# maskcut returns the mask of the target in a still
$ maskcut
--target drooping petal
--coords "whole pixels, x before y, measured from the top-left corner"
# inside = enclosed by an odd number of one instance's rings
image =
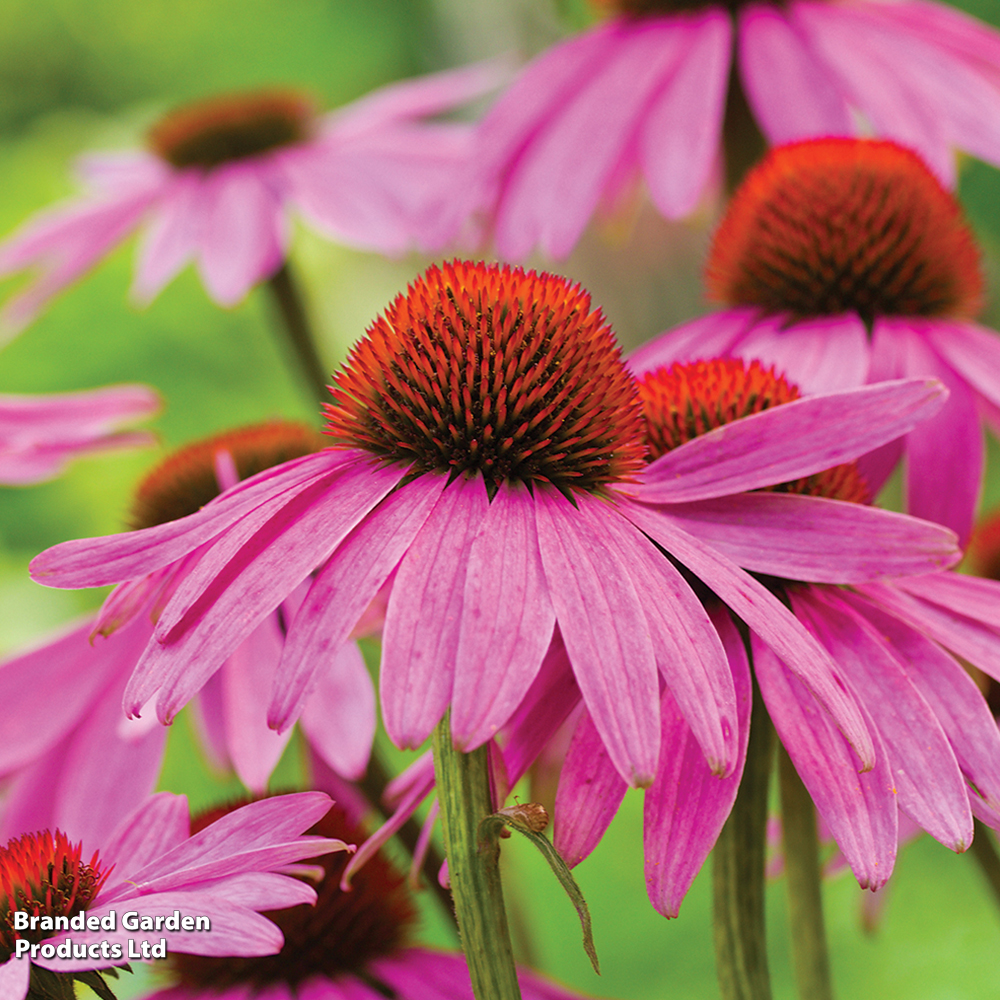
[[[619,516],[600,501],[587,496],[579,497],[577,510],[559,494],[536,488],[535,505],[540,552],[561,633],[583,697],[619,773],[631,786],[649,784],[655,776],[659,726],[657,667],[647,622],[629,567],[631,552],[620,553],[605,542],[607,527]]]
[[[276,494],[285,491],[300,491],[315,481],[357,461],[356,452],[327,452],[291,460],[277,471],[269,470],[244,481],[194,514],[150,528],[92,539],[75,539],[47,549],[33,560],[30,567],[33,579],[47,586],[66,588],[94,587],[117,583],[144,575],[176,561],[203,543],[222,533],[237,519],[249,513]]]
[[[755,117],[772,146],[816,136],[853,134],[854,130],[849,108],[841,90],[802,35],[780,9],[760,3],[751,3],[741,11],[738,22],[740,75]]]
[[[874,626],[884,644],[893,652],[908,677],[931,708],[949,740],[960,767],[974,788],[973,795],[980,796],[991,809],[1000,809],[1000,732],[984,698],[972,678],[953,658],[934,643],[891,615],[887,614],[860,595],[845,591],[838,596]]]
[[[909,431],[918,422],[938,410],[944,399],[944,389],[935,380],[910,379],[795,400],[716,428],[673,449],[651,463],[635,493],[647,502],[679,502],[715,498],[801,478],[849,461]]]
[[[923,599],[960,614],[979,621],[993,629],[1000,630],[1000,581],[951,573],[936,573],[895,582],[897,586]]]
[[[697,318],[656,336],[630,353],[624,360],[630,371],[637,376],[678,363],[728,355],[748,327],[753,324],[756,310],[745,308],[719,311]]]
[[[335,772],[351,780],[358,780],[363,776],[368,764],[376,727],[375,692],[363,658],[355,642],[347,642],[339,649],[326,669],[320,671],[318,683],[303,711],[301,725],[313,747]]]
[[[198,248],[198,263],[200,274],[211,297],[221,305],[230,306],[237,304],[254,284],[272,274],[282,264],[288,240],[287,221],[279,197],[261,164],[237,163],[216,169],[205,181],[206,217]]]
[[[754,578],[729,561],[717,551],[658,515],[656,511],[637,504],[627,507],[628,518],[702,580],[769,646],[808,687],[830,713],[846,739],[855,750],[866,768],[872,767],[875,761],[874,744],[860,707],[853,696],[843,688],[837,677],[836,666],[825,649],[808,633],[791,612]]]
[[[972,842],[972,820],[965,783],[947,739],[930,708],[896,660],[867,623],[837,599],[835,593],[816,588],[791,591],[792,606],[797,616],[807,624],[833,655],[848,683],[859,693],[876,724],[886,747],[900,807],[941,843],[960,852]]]
[[[972,323],[937,321],[921,326],[921,333],[932,346],[935,352],[977,392],[995,406],[1000,406],[1000,338],[994,333]]]
[[[792,321],[786,316],[762,316],[749,328],[731,353],[748,361],[757,360],[783,374],[805,395],[843,391],[863,385],[868,379],[870,355],[866,327],[856,314],[849,313],[836,316]]]
[[[490,738],[505,724],[536,676],[552,638],[555,620],[539,553],[533,511],[533,500],[524,488],[502,484],[485,513],[469,553],[457,647],[450,722],[455,745],[469,752]]]
[[[28,993],[31,967],[31,963],[27,960],[10,958],[0,966],[0,1000],[24,1000]]]
[[[380,689],[384,722],[389,736],[401,747],[419,747],[445,713],[451,698],[469,552],[485,517],[489,503],[483,481],[478,476],[470,480],[458,479],[445,489],[401,561],[389,599],[384,630]]]
[[[553,842],[556,849],[571,868],[583,861],[597,845],[617,812],[628,787],[616,769],[589,713],[584,710],[577,723],[560,775],[555,804]]]
[[[114,872],[102,892],[102,900],[107,902],[116,898],[123,891],[129,891],[128,879],[131,872],[140,870],[183,843],[189,834],[189,809],[186,796],[165,792],[161,792],[147,798],[119,823],[116,829],[102,846],[100,855],[106,864],[115,866]]]
[[[344,540],[314,581],[305,600],[293,619],[286,641],[268,716],[269,725],[280,730],[287,728],[300,712],[318,666],[345,642],[355,625],[410,546],[444,488],[446,476],[424,475],[386,497]]]
[[[735,686],[738,710],[739,753],[733,773],[722,779],[710,771],[685,719],[667,688],[661,702],[661,747],[660,768],[653,784],[645,793],[644,816],[644,850],[647,891],[655,909],[666,917],[677,917],[682,900],[715,843],[735,800],[744,767],[749,730],[752,695],[749,666],[742,639],[726,612],[720,608],[712,618],[725,647]]]
[[[662,88],[643,115],[638,152],[641,167],[655,205],[668,218],[680,218],[692,212],[706,187],[717,156],[731,56],[732,30],[730,18],[719,9],[711,9],[687,18],[675,16],[664,19],[660,45],[666,54],[674,46],[679,56],[673,66],[661,68]]]
[[[860,772],[861,763],[809,691],[762,642],[752,636],[754,671],[770,715],[780,738],[817,808],[863,888],[878,888],[890,877],[895,860],[897,839],[897,806],[887,753],[875,726],[869,727],[875,743],[875,763],[873,769]]]
[[[953,565],[960,557],[954,533],[949,529],[897,513],[857,504],[797,494],[755,492],[686,504],[665,505],[659,511],[688,532],[710,544],[745,569],[791,579],[831,583],[857,583],[875,579],[925,573]]]

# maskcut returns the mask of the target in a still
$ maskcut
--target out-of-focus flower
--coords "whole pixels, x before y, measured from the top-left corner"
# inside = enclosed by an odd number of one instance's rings
[[[324,852],[346,850],[343,840],[301,835],[328,811],[331,799],[321,792],[305,792],[250,803],[191,835],[186,797],[165,793],[152,796],[130,813],[102,845],[74,843],[62,831],[25,833],[0,849],[0,986],[5,997],[20,1000],[28,994],[29,982],[56,974],[77,977],[140,957],[150,960],[153,946],[166,942],[167,950],[219,956],[258,956],[278,953],[283,941],[281,930],[259,912],[315,902],[317,893],[303,881],[277,873],[293,863]],[[54,918],[74,918],[84,910],[87,926],[61,931]],[[127,911],[158,924],[130,929],[120,917]],[[16,912],[40,918],[37,927],[17,929]],[[193,917],[207,918],[208,926],[195,923]],[[135,933],[149,929],[148,939]]]
[[[567,256],[600,202],[612,202],[641,174],[656,207],[668,218],[680,218],[693,211],[717,166],[721,142],[737,145],[747,130],[739,117],[752,115],[769,143],[780,144],[811,137],[875,133],[918,151],[946,184],[953,184],[955,147],[1000,165],[1000,34],[945,5],[924,0],[823,2],[803,0],[775,3],[740,0],[608,0],[600,4],[616,14],[611,20],[549,49],[528,65],[493,106],[479,129],[479,150],[471,163],[478,202],[492,220],[500,254],[520,259],[536,245],[555,258]],[[738,53],[731,53],[735,26]]]
[[[130,803],[153,790],[162,761],[166,730],[152,718],[127,721],[121,707],[125,686],[150,641],[160,607],[186,569],[183,560],[119,590],[110,597],[103,613],[0,663],[0,775],[8,779],[0,812],[0,836],[26,829],[58,827],[99,842],[118,823],[117,803]],[[267,697],[281,655],[285,622],[303,596],[299,592],[256,626],[202,689],[194,707],[208,754],[219,767],[232,767],[249,790],[262,794],[291,733],[277,734],[266,725]],[[131,517],[134,529],[165,523],[198,510],[221,493],[221,488],[281,462],[323,448],[323,437],[303,424],[275,421],[219,434],[177,450],[155,468],[139,486]],[[301,716],[302,729],[313,748],[336,773],[353,780],[365,773],[375,728],[375,693],[356,642],[346,642],[320,665],[316,685]],[[51,691],[61,692],[54,704]]]
[[[388,86],[330,114],[320,117],[309,99],[295,92],[267,91],[212,98],[176,110],[154,125],[148,136],[148,151],[85,156],[77,168],[86,189],[83,197],[37,215],[0,245],[0,275],[35,268],[39,276],[6,304],[0,316],[0,339],[12,337],[31,321],[51,297],[78,278],[138,228],[144,229],[132,292],[139,302],[148,302],[192,259],[211,298],[226,307],[238,303],[254,284],[275,274],[286,257],[293,212],[329,238],[355,247],[388,253],[437,248],[451,234],[456,170],[470,153],[471,125],[425,120],[468,102],[498,82],[496,67],[481,65]]]
[[[775,515],[796,494],[818,506],[833,500],[865,502],[866,485],[854,462],[775,488],[778,491],[744,494],[739,505],[706,505],[684,515],[698,522],[698,534],[736,563],[768,582],[835,662],[835,676],[861,707],[876,745],[873,768],[866,769],[812,693],[751,630],[749,663],[743,641],[714,597],[707,596],[719,634],[723,637],[740,707],[741,749],[745,749],[751,702],[751,667],[772,722],[814,803],[860,884],[876,890],[891,875],[898,841],[898,809],[937,839],[957,852],[967,848],[973,836],[972,814],[1000,827],[1000,735],[981,692],[954,656],[960,656],[1000,677],[1000,584],[944,572],[922,575],[888,573],[879,581],[866,581],[846,557],[849,543],[863,550],[869,540],[857,535],[851,543],[845,538],[845,559],[829,559],[824,572],[817,565],[790,574],[781,536],[789,529]],[[669,689],[663,688],[661,767],[645,798],[646,875],[652,904],[665,915],[673,916],[723,826],[740,784],[743,756],[732,776],[712,776]],[[722,359],[673,366],[647,375],[641,382],[652,458],[730,424],[741,412],[768,412],[798,395],[784,378],[753,363]],[[583,860],[599,842],[627,787],[612,767],[588,713],[581,716],[563,766],[555,813],[555,843],[571,865]],[[565,716],[578,698],[564,680],[561,697]],[[553,683],[545,693],[545,712],[559,712]],[[532,732],[522,725],[518,740]]]
[[[906,376],[933,376],[949,387],[949,400],[933,419],[921,423],[902,440],[861,461],[865,478],[876,493],[905,451],[907,510],[956,530],[963,544],[969,536],[982,479],[984,448],[981,421],[1000,429],[1000,339],[973,321],[984,293],[976,243],[958,205],[913,153],[884,141],[831,139],[805,142],[775,149],[749,176],[735,196],[715,236],[705,271],[711,297],[729,307],[669,331],[634,352],[629,363],[637,374],[672,363],[729,354],[774,365],[806,392],[827,392],[853,385]]]
[[[731,671],[721,640],[693,589],[658,545],[720,596],[791,666],[830,711],[868,766],[876,759],[861,708],[839,683],[829,656],[770,592],[697,534],[701,510],[743,510],[745,491],[815,473],[892,440],[941,403],[937,383],[914,380],[800,400],[741,420],[682,446],[646,468],[639,396],[621,361],[612,333],[584,291],[559,278],[494,265],[455,263],[430,269],[377,320],[336,377],[327,425],[338,447],[286,463],[238,485],[194,515],[131,534],[64,543],[34,560],[37,581],[65,588],[139,579],[185,559],[126,692],[126,710],[136,714],[155,693],[160,718],[170,718],[254,628],[313,571],[317,573],[289,628],[274,688],[270,722],[283,729],[295,719],[324,658],[344,641],[379,590],[391,580],[384,624],[380,687],[386,731],[401,746],[419,746],[448,709],[455,744],[468,750],[484,743],[508,721],[539,672],[557,624],[573,674],[617,771],[632,785],[652,781],[659,756],[661,676],[674,695],[713,772],[728,773],[736,764],[740,730]],[[780,536],[777,561],[786,576],[857,580],[930,571],[957,559],[952,532],[898,514],[808,497],[761,494],[753,517]]]
[[[71,393],[43,395],[0,395],[0,485],[23,485],[44,481],[59,475],[70,460],[84,455],[111,449],[152,444],[156,439],[148,432],[116,430],[120,425],[154,414],[160,408],[160,399],[153,390],[141,385],[123,385]]]
[[[285,946],[274,956],[240,959],[180,955],[169,964],[176,985],[148,996],[147,1000],[234,1000],[261,993],[275,1000],[383,1000],[387,995],[402,1000],[470,1000],[472,993],[466,962],[461,954],[423,948],[413,941],[418,912],[404,878],[382,854],[375,854],[355,879],[350,892],[339,887],[347,856],[328,854],[315,860],[322,874],[316,886],[319,899],[314,907],[301,905],[267,915],[284,931]],[[579,995],[562,989],[523,968],[517,972],[525,1000],[578,1000]],[[336,806],[311,832],[354,842],[364,833]]]

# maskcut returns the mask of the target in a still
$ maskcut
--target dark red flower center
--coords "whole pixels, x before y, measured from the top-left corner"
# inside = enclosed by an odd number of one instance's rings
[[[137,489],[130,519],[131,526],[136,529],[172,521],[197,511],[221,492],[216,471],[216,455],[226,451],[234,462],[238,478],[242,480],[266,469],[325,447],[323,436],[304,425],[287,421],[273,421],[225,432],[178,449],[149,473]]]
[[[403,876],[379,853],[353,875],[351,892],[340,891],[340,880],[351,855],[338,851],[304,863],[322,868],[322,881],[313,884],[319,896],[316,905],[301,905],[264,914],[282,929],[285,945],[277,955],[254,958],[220,958],[181,954],[173,955],[171,961],[182,986],[219,992],[245,986],[255,993],[277,983],[295,987],[314,976],[333,978],[348,974],[370,979],[366,966],[374,959],[394,953],[407,945],[419,914]],[[352,824],[343,810],[336,806],[308,833],[358,843],[365,839],[365,833]],[[207,823],[203,820],[193,823],[193,832]],[[214,813],[204,819],[213,820],[218,816]]]
[[[756,359],[747,365],[740,359],[717,358],[658,369],[640,378],[639,388],[644,410],[647,443],[651,461],[696,437],[723,425],[799,398],[798,388],[772,369],[764,369]],[[855,463],[850,462],[801,479],[766,488],[770,491],[794,493],[862,503],[870,501],[869,490]]]
[[[149,130],[148,139],[151,150],[176,168],[199,167],[207,170],[228,162],[253,157],[277,148],[306,141],[312,135],[315,121],[315,110],[312,100],[293,91],[264,91],[215,97],[185,105],[169,113]]]
[[[46,830],[11,839],[0,851],[0,964],[14,953],[16,939],[37,943],[69,928],[68,919],[91,904],[111,871],[103,871],[96,851],[89,862],[82,861],[82,844],[73,845],[61,831],[50,832]],[[38,918],[34,928],[15,929],[17,913],[26,914],[28,919]]]
[[[552,484],[561,490],[592,490],[628,477],[642,466],[641,410],[634,382],[622,364],[613,333],[584,290],[560,277],[499,264],[457,262],[431,267],[377,319],[334,380],[334,403],[327,405],[328,433],[343,445],[365,449],[386,460],[407,463],[415,473],[482,474],[491,492],[504,480]]]
[[[983,288],[977,245],[956,201],[941,185],[916,154],[885,140],[821,139],[775,148],[749,175],[735,195],[715,236],[706,268],[706,281],[712,298],[732,306],[756,306],[770,313],[788,313],[797,318],[856,312],[870,325],[877,315],[973,317],[981,306]]]

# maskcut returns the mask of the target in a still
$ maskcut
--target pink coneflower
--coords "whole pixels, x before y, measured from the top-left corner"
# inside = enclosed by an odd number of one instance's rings
[[[714,772],[727,773],[735,764],[738,739],[735,694],[723,645],[695,593],[659,545],[718,594],[804,678],[869,764],[874,752],[859,705],[838,685],[830,659],[777,599],[696,532],[700,510],[743,510],[743,491],[812,474],[892,440],[941,402],[937,383],[916,380],[800,400],[719,429],[645,467],[639,396],[606,323],[585,292],[561,278],[502,266],[457,262],[430,269],[376,321],[335,380],[327,427],[337,446],[254,476],[190,517],[127,535],[68,542],[36,558],[32,569],[38,581],[67,588],[133,580],[185,559],[126,692],[126,710],[134,715],[156,693],[159,717],[167,720],[195,693],[238,643],[314,570],[317,575],[290,626],[275,684],[270,722],[283,729],[296,717],[329,651],[339,647],[382,586],[391,580],[384,624],[380,688],[385,726],[398,746],[419,747],[449,708],[455,745],[467,750],[481,745],[504,725],[537,675],[557,624],[577,683],[619,773],[632,784],[652,781],[659,752],[659,677],[671,688]],[[749,516],[779,536],[774,565],[863,580],[948,566],[956,557],[952,532],[896,514],[813,498],[768,495]],[[688,518],[666,519],[654,505],[674,503]]]
[[[496,245],[503,256],[521,258],[536,245],[555,258],[567,256],[600,202],[613,201],[640,174],[656,207],[668,218],[684,217],[694,209],[716,167],[722,141],[735,147],[744,141],[750,114],[770,144],[821,136],[876,133],[919,151],[943,181],[953,184],[955,147],[1000,164],[1000,35],[943,4],[910,0],[749,2],[742,0],[607,0],[599,5],[617,14],[611,20],[549,49],[526,67],[483,120],[474,168],[482,205],[494,221]],[[744,159],[757,153],[753,139],[748,149],[731,150]],[[734,26],[738,35],[735,71],[731,73]]]
[[[114,812],[121,801],[132,802],[153,790],[161,765],[166,730],[154,719],[125,720],[121,707],[125,686],[152,637],[156,615],[183,564],[165,567],[110,596],[103,613],[0,663],[0,775],[8,780],[0,816],[0,836],[25,829],[58,827],[101,840],[122,818]],[[301,592],[259,623],[203,688],[194,707],[207,752],[218,767],[231,767],[249,790],[262,794],[291,733],[277,734],[266,725],[267,700],[284,642],[283,616],[290,616],[301,599]],[[227,486],[269,467],[322,448],[325,440],[316,432],[298,423],[274,421],[218,434],[175,451],[149,473],[138,488],[130,519],[134,529],[165,523],[201,509]],[[375,726],[375,694],[356,642],[347,642],[321,665],[317,684],[302,715],[301,726],[311,746],[330,767],[349,780],[362,776],[368,763]],[[50,692],[61,692],[54,704]]]
[[[732,670],[745,746],[753,673],[775,728],[824,821],[862,886],[877,889],[891,874],[896,851],[898,809],[952,850],[966,850],[972,838],[974,813],[995,827],[1000,821],[1000,736],[983,695],[952,654],[962,656],[993,675],[1000,674],[1000,585],[944,572],[866,582],[848,571],[839,576],[833,559],[827,577],[789,576],[774,559],[779,537],[754,516],[761,507],[792,497],[766,492],[743,497],[743,516],[705,505],[696,513],[703,535],[742,567],[762,576],[835,661],[835,677],[862,707],[876,746],[874,768],[863,770],[859,758],[801,680],[751,631],[749,664],[741,638],[720,607],[712,612]],[[651,900],[660,912],[672,917],[730,813],[739,783],[742,755],[732,776],[713,777],[670,690],[662,690],[662,747],[660,769],[645,799],[646,874]],[[733,358],[676,365],[647,375],[642,382],[651,458],[680,449],[679,443],[730,423],[742,411],[784,406],[796,394],[783,377]],[[577,863],[595,847],[627,788],[610,763],[589,714],[584,713],[577,725],[562,771],[556,802],[556,844],[570,863]],[[793,495],[865,502],[865,484],[854,462],[774,489]],[[564,714],[577,699],[563,684]],[[549,686],[546,711],[555,713],[555,686]]]
[[[74,843],[62,831],[25,833],[0,850],[0,988],[5,998],[21,1000],[28,994],[30,978],[72,990],[72,978],[86,982],[91,970],[102,970],[137,958],[160,957],[151,951],[165,940],[167,951],[220,956],[255,956],[276,954],[282,946],[282,931],[259,912],[315,902],[317,893],[303,881],[277,873],[291,864],[323,852],[346,850],[343,840],[301,835],[328,811],[331,799],[321,792],[305,792],[251,803],[190,834],[187,798],[167,793],[151,796],[130,813],[102,845]],[[207,917],[209,926],[172,926],[169,922],[156,929],[128,929],[123,918],[131,910],[138,918]],[[17,929],[16,912],[41,918],[36,928]],[[84,910],[87,929],[56,924],[56,918],[74,918]]]
[[[117,430],[119,425],[154,414],[160,407],[159,397],[153,390],[141,385],[123,385],[72,393],[41,395],[0,394],[0,485],[24,485],[48,480],[60,474],[71,459],[104,450],[152,444],[155,439],[147,432]]]
[[[774,149],[738,190],[717,232],[705,270],[711,297],[729,307],[668,332],[634,352],[629,364],[636,373],[680,361],[730,354],[775,365],[806,392],[824,392],[882,379],[921,375],[936,377],[950,389],[949,401],[933,419],[922,423],[902,440],[864,460],[861,466],[870,485],[877,491],[905,450],[907,507],[911,513],[953,527],[963,542],[968,538],[980,489],[984,457],[981,420],[1000,428],[1000,340],[973,322],[984,292],[976,244],[957,204],[913,154],[889,142],[829,138]]]
[[[148,996],[147,1000],[226,1000],[261,994],[276,1000],[384,1000],[385,996],[406,1000],[468,1000],[472,995],[467,965],[461,954],[424,948],[414,942],[418,911],[404,877],[382,854],[375,854],[355,879],[349,893],[339,889],[347,855],[329,854],[315,860],[323,875],[315,884],[319,898],[315,906],[300,905],[268,914],[284,933],[285,942],[281,952],[268,957],[239,959],[180,955],[168,965],[176,985]],[[350,841],[361,840],[364,834],[337,805],[312,829],[314,833]],[[574,1000],[580,995],[568,992],[522,968],[518,976],[526,1000]]]
[[[150,129],[147,151],[83,157],[78,169],[85,186],[84,197],[38,215],[0,246],[0,275],[36,268],[40,276],[0,312],[0,326],[9,338],[29,323],[50,298],[79,277],[139,227],[144,229],[132,292],[140,302],[148,302],[192,259],[211,298],[222,305],[233,306],[258,282],[275,274],[286,257],[292,212],[333,240],[363,249],[398,254],[412,247],[437,248],[448,234],[454,188],[452,173],[469,152],[470,125],[424,121],[470,100],[495,83],[496,71],[479,66],[389,86],[324,117],[319,115],[311,100],[297,92],[273,90],[213,98],[177,109]]]

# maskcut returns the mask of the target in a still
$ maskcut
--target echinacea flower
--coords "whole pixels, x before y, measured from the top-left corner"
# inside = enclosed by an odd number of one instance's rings
[[[117,825],[117,803],[134,801],[153,790],[162,762],[166,730],[154,719],[126,720],[121,707],[125,686],[153,634],[155,616],[182,565],[165,567],[111,595],[103,612],[0,663],[0,775],[7,781],[0,812],[0,837],[20,830],[58,826],[100,839]],[[220,768],[232,767],[249,791],[262,794],[291,733],[277,734],[266,725],[267,699],[284,641],[282,615],[290,615],[301,596],[292,595],[285,605],[259,623],[202,689],[194,707],[206,750]],[[218,434],[178,449],[156,466],[139,485],[130,517],[134,529],[165,523],[198,510],[228,486],[261,470],[322,448],[323,438],[307,426],[287,421],[271,421]],[[335,772],[351,780],[362,776],[367,765],[375,729],[375,694],[357,644],[348,640],[321,665],[317,684],[301,717],[301,727],[311,746]],[[61,692],[54,703],[50,692]]]
[[[153,390],[141,385],[122,385],[70,393],[42,395],[0,394],[0,485],[23,485],[45,481],[59,475],[71,459],[104,450],[152,444],[155,439],[149,432],[116,430],[119,425],[154,414],[160,407],[159,397]]]
[[[175,110],[153,126],[148,135],[148,150],[82,157],[78,170],[86,189],[83,198],[41,213],[0,244],[0,275],[36,268],[38,278],[6,304],[0,316],[0,329],[7,338],[19,332],[55,294],[78,278],[138,228],[144,229],[132,292],[139,302],[149,302],[192,259],[211,298],[225,307],[238,303],[254,284],[272,276],[285,261],[293,212],[330,238],[355,247],[387,253],[441,246],[454,188],[452,174],[469,152],[471,126],[425,120],[469,101],[496,83],[495,68],[477,66],[388,86],[326,116],[319,116],[311,100],[295,91],[263,91],[212,98]]]
[[[692,213],[715,170],[722,142],[734,146],[744,139],[750,114],[771,145],[822,136],[847,136],[874,132],[918,151],[947,185],[954,183],[956,147],[1000,165],[1000,35],[940,2],[875,0],[762,2],[747,0],[603,0],[614,18],[550,48],[528,65],[500,97],[480,125],[477,155],[471,162],[480,203],[494,224],[496,246],[504,257],[521,258],[536,246],[558,259],[568,255],[600,202],[611,202],[640,175],[657,209],[669,219]],[[733,154],[744,159],[759,154],[752,147]],[[731,52],[735,26],[738,52]]]
[[[859,706],[836,681],[831,660],[778,600],[725,556],[647,504],[666,500],[694,513],[743,502],[735,493],[812,474],[892,440],[940,404],[941,388],[931,380],[904,381],[800,400],[719,429],[645,467],[639,396],[606,323],[585,292],[561,278],[503,266],[457,262],[429,269],[378,318],[334,379],[327,429],[336,446],[253,476],[191,516],[131,534],[67,542],[38,556],[31,566],[36,581],[71,588],[137,579],[179,562],[149,645],[126,690],[125,709],[135,715],[154,694],[158,715],[166,721],[202,686],[236,645],[311,574],[316,574],[289,627],[273,691],[269,722],[282,730],[294,721],[331,650],[340,647],[381,587],[390,583],[383,633],[380,690],[386,732],[401,747],[419,747],[450,707],[451,735],[462,750],[482,745],[506,723],[536,677],[557,625],[574,675],[618,772],[633,785],[652,781],[659,753],[659,677],[671,688],[713,771],[728,773],[736,762],[739,735],[731,673],[719,636],[687,580],[651,539],[717,593],[804,678],[869,765],[875,753]],[[776,561],[787,570],[841,562],[864,580],[901,572],[928,572],[957,559],[952,532],[898,514],[807,497],[778,497],[759,514],[778,534]]]
[[[467,966],[462,954],[420,947],[413,939],[418,912],[404,876],[381,854],[374,855],[347,892],[340,889],[340,878],[347,856],[330,854],[315,860],[322,874],[316,886],[319,899],[314,907],[300,905],[268,915],[284,932],[285,944],[274,956],[237,959],[187,955],[176,956],[167,967],[175,985],[145,997],[149,1000],[232,1000],[258,994],[277,1000],[382,1000],[468,1000],[473,996]],[[525,1000],[575,1000],[579,997],[521,967],[517,973]],[[363,833],[337,805],[314,828],[312,832],[351,841],[362,839]]]
[[[876,747],[874,766],[867,770],[805,685],[751,629],[749,662],[742,639],[715,598],[706,595],[732,671],[745,749],[753,677],[780,738],[824,822],[862,886],[877,890],[890,876],[896,854],[899,810],[952,850],[964,851],[973,839],[973,813],[994,827],[1000,823],[1000,733],[977,686],[953,654],[966,658],[992,675],[1000,675],[1000,585],[947,572],[919,575],[887,573],[883,579],[870,582],[847,561],[828,560],[824,574],[803,567],[792,577],[780,552],[780,523],[760,516],[766,509],[845,501],[862,504],[870,498],[855,462],[810,477],[742,497],[739,504],[663,507],[664,513],[700,535],[778,594],[832,658],[837,679],[862,708]],[[671,692],[663,688],[661,767],[645,798],[645,852],[649,898],[661,913],[672,917],[727,819],[740,782],[743,757],[731,776],[713,776]],[[658,369],[641,380],[651,457],[680,453],[682,441],[707,437],[746,412],[774,412],[798,394],[783,377],[737,359],[715,359]],[[600,839],[627,788],[611,763],[587,711],[580,717],[563,766],[556,800],[555,843],[571,865],[587,856]],[[556,688],[552,682],[544,695],[546,713],[558,713]],[[563,681],[563,718],[579,699]],[[510,742],[532,733],[523,721]]]
[[[914,154],[888,141],[825,139],[777,148],[750,174],[733,199],[716,234],[705,269],[710,296],[728,307],[669,331],[634,352],[629,365],[637,374],[670,363],[727,354],[775,365],[805,392],[827,392],[853,385],[907,376],[934,376],[949,388],[949,400],[934,418],[921,423],[902,440],[864,460],[861,469],[876,492],[905,452],[907,509],[913,514],[954,528],[963,544],[968,538],[981,485],[984,457],[981,420],[1000,429],[1000,339],[973,321],[982,301],[983,286],[976,243],[958,205]]]
[[[104,843],[75,843],[61,830],[24,833],[0,849],[0,990],[7,1000],[22,1000],[29,992],[29,982],[42,984],[56,976],[87,981],[87,972],[124,964],[130,959],[155,957],[152,947],[195,954],[239,957],[276,954],[282,946],[282,931],[259,912],[315,902],[317,893],[306,883],[278,872],[301,859],[348,848],[342,840],[301,835],[327,812],[332,802],[321,792],[304,792],[251,803],[190,834],[187,798],[166,792],[151,796],[131,812]],[[17,914],[39,918],[35,927],[19,928]],[[136,914],[136,927],[129,928],[125,913]],[[82,910],[86,926],[76,926]]]

